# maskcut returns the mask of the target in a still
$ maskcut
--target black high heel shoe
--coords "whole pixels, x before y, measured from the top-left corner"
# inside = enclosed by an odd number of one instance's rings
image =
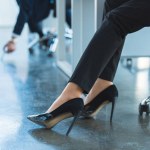
[[[112,120],[115,104],[116,99],[118,96],[118,91],[115,85],[112,85],[110,86],[104,90],[99,94],[90,102],[84,106],[84,112],[83,110],[82,116],[86,118],[95,117],[96,115],[99,111],[100,110],[107,104],[110,103],[112,103],[112,106],[110,118],[110,122],[112,122]]]
[[[74,118],[66,134],[68,137],[68,135],[70,132],[75,122],[81,114],[83,110],[84,106],[83,100],[80,98],[74,98],[76,99],[72,99],[63,104],[59,107],[53,111],[49,113],[45,113],[36,115],[31,115],[27,117],[29,120],[39,125],[43,126],[47,128],[51,128],[55,126],[58,123],[63,120],[67,118],[74,117]]]

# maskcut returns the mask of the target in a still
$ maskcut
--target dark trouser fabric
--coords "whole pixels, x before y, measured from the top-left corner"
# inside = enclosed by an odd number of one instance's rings
[[[73,74],[69,81],[69,82],[73,82],[75,83],[83,89],[85,93],[88,93],[92,87],[96,80],[99,77],[106,80],[112,81],[114,77],[117,68],[121,53],[124,41],[127,34],[132,33],[139,30],[144,27],[149,26],[150,26],[150,21],[149,17],[150,11],[150,0],[106,0],[105,6],[106,12],[106,13],[101,26],[97,31],[83,54]]]
[[[72,25],[71,22],[71,0],[66,0],[66,21],[69,27],[70,29]]]
[[[123,47],[124,46],[125,38],[122,41],[122,42],[118,48],[115,52],[111,59],[110,59],[108,63],[100,75],[99,78],[110,81],[113,81],[118,65],[120,58]],[[125,2],[127,2],[127,0],[121,0],[117,1],[113,0],[106,0],[104,6],[103,18],[104,20],[106,16],[109,12],[117,7],[118,7]]]
[[[34,22],[32,18],[30,18],[28,22],[29,27],[30,31],[30,32],[34,32],[38,33],[38,34],[40,38],[44,36],[43,30],[41,29],[43,29],[42,24],[42,22]]]

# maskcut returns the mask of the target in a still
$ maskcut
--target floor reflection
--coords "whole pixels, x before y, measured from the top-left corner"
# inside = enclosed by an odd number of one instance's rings
[[[150,92],[150,66],[146,64],[150,61],[146,60],[134,58],[132,63],[129,65],[126,64],[126,59],[120,62],[114,82],[117,86],[119,91],[119,97],[116,105],[112,126],[109,122],[110,110],[110,105],[107,105],[98,115],[96,119],[79,119],[70,133],[69,137],[66,137],[65,134],[72,120],[73,119],[66,119],[50,130],[43,129],[27,120],[26,117],[31,114],[43,113],[53,102],[68,82],[68,78],[56,67],[56,61],[55,57],[49,59],[46,54],[41,51],[38,55],[30,56],[26,48],[26,51],[18,51],[11,55],[6,55],[3,62],[0,62],[0,117],[0,149],[9,150],[9,149],[16,150],[28,150],[32,149],[43,150],[77,150],[75,149],[84,150],[99,150],[97,149],[106,150],[149,150],[150,142],[149,144],[150,128],[150,116],[139,117],[138,112],[138,106],[141,100],[150,95],[149,90]]]

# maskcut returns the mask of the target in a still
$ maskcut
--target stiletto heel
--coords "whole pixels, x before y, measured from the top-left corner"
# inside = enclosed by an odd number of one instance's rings
[[[110,122],[112,122],[113,115],[115,106],[116,102],[115,104],[116,99],[114,98],[112,101],[112,105],[110,118]]]
[[[81,114],[82,112],[83,111],[79,111],[77,114],[76,116],[75,114],[75,116],[66,134],[66,136],[68,136],[74,124],[77,120]]]
[[[53,111],[49,113],[45,113],[36,115],[31,115],[27,117],[29,120],[39,125],[43,126],[47,128],[51,128],[55,126],[58,123],[63,120],[67,118],[74,117],[74,118],[66,134],[67,135],[69,134],[74,124],[82,112],[84,107],[84,104],[82,99],[80,98],[74,98],[76,99],[72,99],[63,104],[59,107]]]
[[[110,117],[110,122],[112,122],[112,120],[115,104],[116,99],[118,96],[118,91],[115,85],[112,85],[110,86],[104,90],[99,94],[89,103],[84,106],[84,110],[82,114],[82,116],[86,118],[95,117],[96,115],[99,111],[100,110],[107,104],[110,103],[112,103],[112,105]]]

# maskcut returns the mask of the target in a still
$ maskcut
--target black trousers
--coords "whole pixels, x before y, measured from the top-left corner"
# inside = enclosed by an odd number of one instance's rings
[[[70,29],[72,27],[71,20],[71,0],[66,0],[66,22],[68,25]]]
[[[40,38],[44,36],[43,30],[42,21],[40,22],[34,22],[32,18],[30,16],[28,23],[28,27],[29,25],[30,32],[34,32],[38,33],[38,34]]]
[[[125,39],[126,35],[130,33],[132,33],[141,29],[144,27],[150,26],[150,16],[149,18],[150,10],[150,0],[106,0],[105,5],[103,21],[101,26],[97,31],[87,47],[84,52],[78,64],[69,81],[69,82],[73,82],[75,83],[83,89],[85,93],[88,93],[97,79],[97,78],[101,78],[105,80],[112,81],[113,81],[117,68],[120,57]]]
[[[36,22],[35,23],[34,18],[30,17],[28,21],[28,25],[30,30],[30,32],[34,32],[38,33],[39,37],[43,37],[44,35],[43,31],[42,28],[43,30],[42,23],[43,22]],[[16,1],[18,5],[19,6],[20,6],[21,0],[16,0]]]

